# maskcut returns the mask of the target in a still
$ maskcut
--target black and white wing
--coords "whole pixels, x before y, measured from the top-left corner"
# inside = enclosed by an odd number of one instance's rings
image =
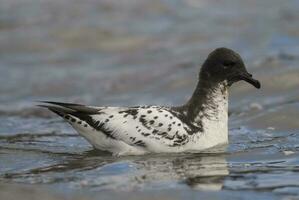
[[[186,123],[182,114],[174,111],[170,108],[166,107],[152,106],[126,107],[93,107],[75,104],[69,104],[53,102],[45,102],[55,106],[43,105],[64,118],[80,133],[89,132],[89,134],[99,134],[104,135],[112,141],[121,141],[131,146],[145,149],[151,152],[162,152],[173,151],[173,147],[179,148],[184,146],[190,141],[195,130],[193,129],[191,124]],[[88,139],[91,144],[93,142],[92,139]],[[91,133],[91,128],[93,132]]]

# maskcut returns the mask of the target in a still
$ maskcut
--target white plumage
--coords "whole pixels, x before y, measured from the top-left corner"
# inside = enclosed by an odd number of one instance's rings
[[[228,89],[231,84],[240,80],[244,80],[260,89],[260,83],[251,76],[246,70],[243,62],[240,56],[231,50],[223,48],[214,50],[205,62],[200,72],[198,84],[190,100],[182,106],[175,107],[155,106],[119,107],[97,107],[55,102],[43,102],[47,104],[41,106],[45,107],[59,115],[69,122],[73,127],[97,149],[108,151],[115,155],[138,155],[148,153],[192,152],[197,152],[221,144],[228,143]]]
[[[218,105],[217,110],[211,109],[209,105],[205,105],[206,116],[199,113],[199,118],[195,118],[194,121],[182,121],[186,116],[175,108],[154,106],[124,107],[92,107],[76,104],[69,104],[54,102],[46,102],[56,106],[45,106],[65,119],[91,144],[97,149],[103,150],[111,152],[115,155],[137,155],[149,153],[191,152],[203,150],[219,144],[223,144],[228,142],[227,129],[227,92],[222,94],[220,90],[222,86],[207,96],[214,99]]]

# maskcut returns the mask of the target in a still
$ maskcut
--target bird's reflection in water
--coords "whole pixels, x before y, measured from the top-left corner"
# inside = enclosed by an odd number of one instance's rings
[[[188,185],[193,189],[204,190],[222,190],[224,178],[229,174],[226,159],[226,154],[214,152],[205,153],[167,154],[155,154],[139,156],[117,157],[113,157],[108,154],[92,150],[79,155],[67,155],[61,163],[32,169],[15,173],[6,173],[5,178],[25,183],[27,182],[36,183],[47,183],[56,184],[60,187],[80,187],[89,188],[95,190],[110,189],[119,191],[122,190],[130,190],[154,187],[165,188]]]
[[[144,158],[137,159],[133,161],[137,167],[139,176],[137,176],[138,180],[144,183],[162,182],[166,183],[171,182],[169,183],[176,182],[188,185],[193,189],[200,190],[221,190],[223,186],[224,179],[229,173],[227,163],[224,154],[214,153],[202,153],[200,154],[181,154],[148,156]]]
[[[224,179],[229,173],[226,161],[224,156],[209,156],[205,157],[202,157],[200,164],[201,165],[196,171],[196,167],[190,171],[193,173],[187,173],[186,181],[185,181],[187,185],[188,185],[194,189],[201,190],[221,190],[223,186]]]

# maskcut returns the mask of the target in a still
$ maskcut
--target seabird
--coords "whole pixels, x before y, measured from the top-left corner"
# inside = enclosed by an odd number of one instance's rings
[[[95,148],[101,150],[110,152],[114,155],[118,156],[125,155],[140,155],[148,153],[198,152],[218,145],[228,143],[228,89],[233,83],[243,80],[251,84],[256,88],[260,88],[260,82],[252,78],[251,74],[247,72],[243,61],[239,54],[228,48],[219,48],[211,52],[203,64],[199,73],[198,83],[192,96],[184,105],[178,106],[146,106],[124,107],[99,107],[68,103],[45,101],[40,106],[45,107],[63,118],[82,136]]]

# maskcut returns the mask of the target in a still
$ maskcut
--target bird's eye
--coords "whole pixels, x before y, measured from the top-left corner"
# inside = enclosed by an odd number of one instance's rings
[[[221,64],[223,64],[223,66],[228,67],[234,66],[236,63],[233,61],[225,61]]]

